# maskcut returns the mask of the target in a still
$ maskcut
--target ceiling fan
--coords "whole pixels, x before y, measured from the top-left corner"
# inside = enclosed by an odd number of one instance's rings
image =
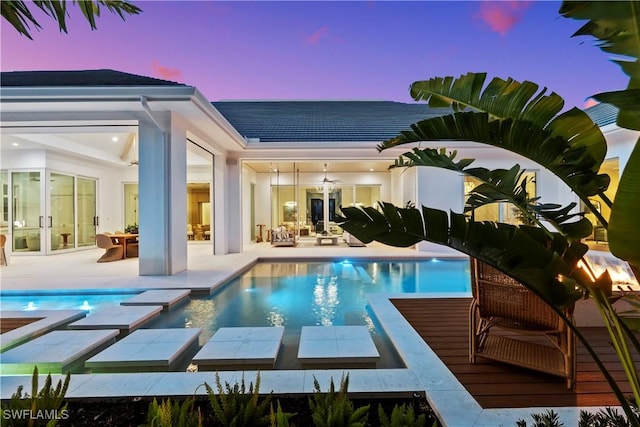
[[[325,162],[324,167],[324,177],[321,182],[320,185],[332,185],[337,183],[341,183],[343,181],[336,179],[328,179],[327,176],[327,165]]]
[[[128,167],[140,164],[139,163],[137,157],[136,136],[133,132],[128,137],[127,141],[123,149],[120,159],[124,162],[129,158]]]

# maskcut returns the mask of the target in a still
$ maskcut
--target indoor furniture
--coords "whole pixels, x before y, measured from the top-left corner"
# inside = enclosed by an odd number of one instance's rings
[[[137,249],[137,240],[138,234],[129,233],[115,232],[116,233],[108,235],[108,236],[114,244],[121,246],[123,249],[121,256],[122,260],[128,256],[126,248],[130,245],[135,244]],[[137,251],[136,249],[136,255]],[[133,257],[133,251],[132,254]]]
[[[317,235],[316,236],[316,243],[317,245],[328,244],[324,242],[327,240],[329,240],[329,244],[334,245],[338,245],[338,236],[336,235],[325,235],[319,234]]]
[[[105,249],[105,253],[96,261],[100,263],[103,262],[107,262],[119,260],[124,258],[124,246],[118,244],[114,244],[111,238],[112,235],[100,234],[96,234],[96,243],[99,248]]]
[[[294,233],[290,232],[284,227],[279,227],[275,229],[272,229],[270,233],[271,235],[271,244],[274,246],[295,246],[297,242]]]
[[[5,249],[6,239],[6,235],[2,234],[0,234],[0,266],[4,266],[8,265]]]

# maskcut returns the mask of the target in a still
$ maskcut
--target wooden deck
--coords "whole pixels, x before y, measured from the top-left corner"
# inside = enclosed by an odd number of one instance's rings
[[[564,379],[492,361],[481,359],[474,365],[468,361],[468,309],[471,299],[463,298],[446,299],[396,299],[391,301],[483,408],[561,407],[574,406],[596,406],[617,405],[617,401],[608,384],[585,349],[578,342],[577,349],[577,385],[575,391],[567,390]],[[616,355],[609,341],[605,328],[582,328],[583,332],[588,338],[595,350],[602,358],[617,380],[624,380],[622,388],[625,395],[630,395],[630,389]],[[636,364],[640,365],[640,357],[636,357]]]

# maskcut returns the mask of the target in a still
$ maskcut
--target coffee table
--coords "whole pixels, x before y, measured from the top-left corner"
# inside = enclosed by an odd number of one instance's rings
[[[327,244],[336,245],[337,245],[339,236],[335,235],[317,235],[316,238],[317,245]],[[328,240],[331,242],[327,243],[324,242]]]

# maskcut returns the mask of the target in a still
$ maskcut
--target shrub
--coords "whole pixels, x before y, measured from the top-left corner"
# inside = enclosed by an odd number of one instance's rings
[[[269,417],[270,421],[270,427],[296,427],[289,420],[298,413],[288,413],[283,411],[279,401],[277,403],[277,409],[274,413],[273,404],[271,404]]]
[[[213,410],[214,419],[224,426],[247,427],[268,426],[270,421],[267,409],[270,405],[271,397],[271,393],[260,401],[259,396],[260,374],[257,375],[255,389],[252,382],[250,383],[248,389],[245,387],[244,374],[240,384],[237,383],[231,386],[227,382],[222,386],[218,373],[216,372],[215,378],[217,394],[209,384],[205,382],[205,386],[210,403]]]
[[[183,403],[169,399],[163,400],[159,405],[155,398],[150,404],[147,415],[147,423],[144,427],[203,427],[203,421],[201,411],[194,411],[194,398],[187,398]]]
[[[336,392],[333,380],[331,378],[329,391],[326,393],[322,393],[317,379],[314,376],[314,391],[313,398],[309,398],[309,406],[312,413],[312,418],[314,426],[319,427],[361,427],[365,425],[368,417],[368,412],[370,405],[363,406],[357,409],[355,409],[347,394],[348,386],[348,378],[343,375],[340,385],[340,389]]]
[[[395,405],[392,410],[390,419],[386,414],[381,404],[378,407],[378,411],[379,425],[382,427],[422,427],[426,425],[426,417],[423,413],[417,416],[414,409],[411,405],[401,404],[403,405]]]

